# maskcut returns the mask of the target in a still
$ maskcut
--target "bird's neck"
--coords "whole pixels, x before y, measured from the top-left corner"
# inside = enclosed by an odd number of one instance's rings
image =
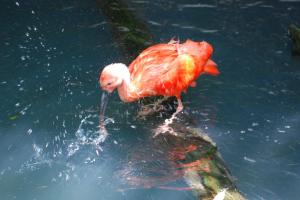
[[[131,82],[130,73],[128,69],[129,68],[125,68],[128,70],[124,70],[122,74],[122,83],[118,88],[118,93],[121,100],[125,102],[130,102],[134,101],[138,99],[138,97],[136,93],[134,85]]]

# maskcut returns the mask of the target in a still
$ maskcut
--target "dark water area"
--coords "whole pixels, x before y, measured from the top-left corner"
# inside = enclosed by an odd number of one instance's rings
[[[98,1],[89,0],[85,1],[43,1],[39,0],[17,1],[2,0],[0,8],[1,36],[0,67],[0,200],[20,199],[24,200],[81,199],[197,199],[192,191],[167,189],[159,186],[166,185],[170,182],[177,186],[186,187],[186,183],[172,173],[173,166],[162,152],[170,150],[157,145],[153,137],[153,131],[167,114],[162,117],[151,117],[144,120],[136,117],[139,107],[138,103],[122,103],[116,93],[110,97],[106,112],[108,136],[104,142],[97,144],[101,91],[98,84],[99,73],[105,65],[115,62],[129,62],[122,48],[122,41],[113,34],[112,24],[105,15]],[[154,43],[167,42],[173,37],[178,37],[182,41],[189,39],[210,42],[214,48],[213,60],[218,64],[221,74],[217,77],[203,75],[198,79],[196,88],[191,88],[183,97],[184,111],[215,143],[234,179],[237,187],[247,199],[272,200],[297,199],[300,180],[300,159],[299,155],[300,143],[300,57],[291,55],[291,42],[287,31],[290,24],[300,25],[300,0],[248,1],[217,0],[213,1],[150,1],[130,0],[124,2],[128,8],[145,26]],[[151,169],[151,165],[143,166],[143,162],[152,161],[150,157],[161,162],[151,162],[162,178],[150,182],[130,181],[126,175],[132,173],[149,173],[141,169]],[[127,32],[126,27],[119,27],[120,31]]]

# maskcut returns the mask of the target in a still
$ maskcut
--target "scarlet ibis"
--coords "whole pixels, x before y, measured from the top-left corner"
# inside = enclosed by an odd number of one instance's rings
[[[179,102],[175,113],[179,112],[184,108],[181,99],[181,92],[186,91],[189,86],[194,87],[196,86],[196,79],[202,74],[218,75],[219,71],[215,62],[210,59],[213,52],[213,47],[205,41],[199,42],[188,40],[181,44],[179,41],[172,40],[168,43],[157,44],[146,49],[127,67],[125,64],[119,63],[114,63],[106,66],[101,73],[99,81],[102,89],[110,93],[117,89],[121,100],[125,102],[131,102],[147,96],[175,96]]]

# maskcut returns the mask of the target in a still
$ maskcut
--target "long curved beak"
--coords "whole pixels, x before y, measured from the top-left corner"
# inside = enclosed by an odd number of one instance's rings
[[[108,93],[104,91],[103,92],[101,98],[100,112],[99,121],[99,129],[100,127],[99,132],[100,136],[99,138],[101,142],[104,142],[105,138],[107,137],[108,133],[105,127],[105,112],[107,105],[108,101],[109,93]]]
[[[100,122],[104,122],[104,116],[108,101],[108,98],[110,95],[111,94],[105,91],[103,91],[101,98],[100,113]]]

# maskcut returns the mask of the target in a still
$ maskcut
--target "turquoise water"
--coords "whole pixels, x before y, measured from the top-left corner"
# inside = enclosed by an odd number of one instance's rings
[[[154,181],[152,186],[145,189],[144,182],[130,183],[126,178],[126,173],[139,165],[129,165],[133,162],[146,160],[159,149],[155,144],[151,130],[156,128],[163,119],[153,117],[146,120],[136,118],[139,106],[137,103],[127,104],[121,102],[116,94],[110,97],[106,113],[108,120],[107,128],[109,135],[103,143],[97,144],[99,112],[101,92],[98,85],[98,74],[105,65],[114,62],[128,62],[129,58],[120,49],[122,41],[112,34],[112,25],[103,14],[97,1],[2,1],[0,16],[1,25],[0,80],[0,137],[0,200],[17,199],[92,199],[196,199],[191,191],[164,190],[155,186],[163,180]],[[218,64],[221,74],[217,77],[204,76],[199,78],[197,88],[192,88],[183,97],[186,114],[215,141],[224,160],[231,172],[240,191],[249,199],[296,199],[300,182],[299,134],[300,126],[300,57],[290,55],[291,43],[286,29],[290,23],[300,23],[300,1],[294,1],[190,1],[132,1],[125,2],[129,8],[146,26],[155,43],[169,41],[174,35],[183,41],[188,38],[195,40],[206,40],[216,48],[212,59]],[[173,180],[170,163],[159,163],[157,169],[166,177],[165,182]]]

